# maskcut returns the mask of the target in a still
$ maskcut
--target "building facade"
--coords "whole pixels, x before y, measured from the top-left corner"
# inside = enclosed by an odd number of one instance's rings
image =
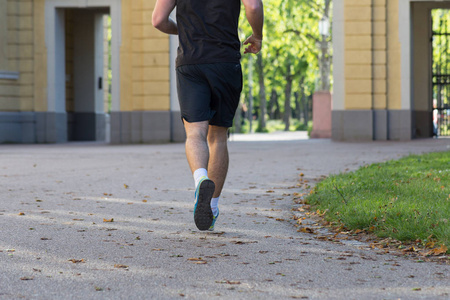
[[[433,102],[437,96],[433,94],[432,47],[433,32],[431,12],[435,9],[450,9],[450,1],[424,0],[333,0],[334,15],[333,34],[334,51],[333,64],[334,88],[332,110],[332,135],[334,140],[409,140],[414,138],[431,137],[433,133]]]
[[[175,86],[173,63],[177,46],[177,39],[158,32],[150,23],[155,0],[0,0],[0,143],[54,143],[72,141],[108,141],[112,143],[143,143],[181,141],[185,139],[181,121]]]

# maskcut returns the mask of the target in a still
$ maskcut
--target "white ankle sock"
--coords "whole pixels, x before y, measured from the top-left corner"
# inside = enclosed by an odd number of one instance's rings
[[[207,177],[207,170],[204,168],[200,168],[196,170],[193,175],[195,183],[195,187],[196,189],[202,177]]]
[[[212,211],[215,217],[216,215],[217,217],[218,211],[219,213],[218,204],[220,196],[216,198],[212,198],[210,203]]]

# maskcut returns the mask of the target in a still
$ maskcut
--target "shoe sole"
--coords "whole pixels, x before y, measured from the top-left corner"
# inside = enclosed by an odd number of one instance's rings
[[[215,185],[213,181],[206,179],[200,183],[200,187],[199,188],[197,205],[195,209],[194,216],[194,220],[196,225],[198,229],[203,231],[209,229],[212,224],[213,220],[213,215],[210,204],[213,195],[215,190]]]

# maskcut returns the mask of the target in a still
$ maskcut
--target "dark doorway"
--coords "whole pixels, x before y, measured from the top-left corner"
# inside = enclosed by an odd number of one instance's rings
[[[109,8],[87,8],[83,9],[65,9],[65,16],[66,87],[66,106],[68,125],[68,141],[106,141],[109,108],[105,103],[109,97],[108,80],[110,74],[109,63],[109,41],[110,35],[107,20],[109,16]]]

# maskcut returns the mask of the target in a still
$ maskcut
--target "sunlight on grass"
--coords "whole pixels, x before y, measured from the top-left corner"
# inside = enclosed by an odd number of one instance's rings
[[[423,155],[413,155],[399,160],[365,166],[354,172],[332,176],[317,185],[312,195],[308,199],[311,204],[322,211],[327,211],[326,216],[328,221],[340,223],[350,230],[359,229],[367,230],[381,237],[389,237],[402,241],[414,241],[419,240],[426,243],[431,241],[450,246],[450,152],[442,152]]]

